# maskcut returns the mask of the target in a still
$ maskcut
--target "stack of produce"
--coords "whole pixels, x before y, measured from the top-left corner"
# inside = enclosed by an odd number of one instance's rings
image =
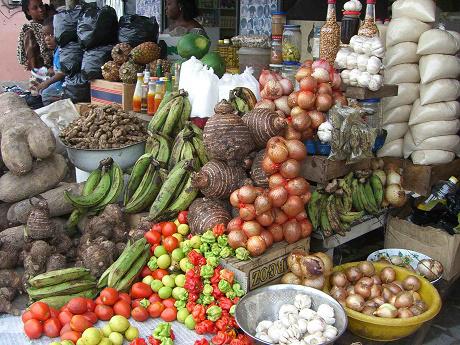
[[[384,146],[376,153],[380,157],[393,157],[402,158],[404,137],[408,129],[408,122],[413,103],[419,98],[419,90],[420,76],[418,63],[419,57],[416,52],[420,36],[431,27],[428,23],[435,22],[435,5],[433,0],[425,0],[421,2],[414,0],[397,0],[392,4],[393,17],[388,27],[386,37],[386,67],[384,78],[385,84],[395,84],[399,86],[397,96],[386,98],[382,101],[383,105],[383,117],[384,127],[387,131],[387,136]]]
[[[262,70],[259,78],[259,82],[261,90],[261,99],[255,106],[255,108],[267,108],[275,111],[279,111],[279,115],[288,116],[290,113],[290,108],[288,105],[288,96],[294,91],[294,87],[292,83],[289,79],[283,77],[277,73],[267,70]]]
[[[460,74],[460,59],[455,55],[460,49],[460,37],[459,33],[438,29],[431,29],[421,34],[416,53],[421,56],[419,64],[421,81],[420,90],[420,98],[416,100],[410,113],[409,122],[410,129],[404,139],[404,154],[405,158],[411,157],[415,164],[438,164],[451,162],[459,152],[460,138],[457,134],[460,128],[460,122],[458,118],[460,114],[460,104],[456,101],[460,96],[460,82],[456,79]]]

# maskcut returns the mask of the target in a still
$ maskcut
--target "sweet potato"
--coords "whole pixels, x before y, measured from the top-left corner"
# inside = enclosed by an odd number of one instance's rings
[[[22,176],[14,175],[11,171],[0,177],[0,200],[10,203],[20,201],[49,190],[55,186],[64,179],[68,168],[65,160],[63,156],[58,154],[54,154],[47,159],[34,162],[33,170]]]

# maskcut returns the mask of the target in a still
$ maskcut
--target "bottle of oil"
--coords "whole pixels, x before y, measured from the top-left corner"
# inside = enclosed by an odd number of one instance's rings
[[[456,191],[458,180],[455,176],[451,176],[448,181],[442,181],[433,187],[430,195],[421,203],[416,207],[423,211],[430,211],[438,204],[443,202],[448,194],[453,193]]]
[[[141,112],[142,105],[143,83],[143,73],[137,73],[137,82],[135,88],[135,90],[133,96],[133,111],[136,112]]]

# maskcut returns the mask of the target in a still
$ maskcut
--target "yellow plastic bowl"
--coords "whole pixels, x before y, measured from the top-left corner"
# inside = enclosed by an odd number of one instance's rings
[[[429,281],[422,277],[418,277],[421,282],[421,287],[418,291],[422,299],[428,305],[428,310],[421,315],[405,319],[390,319],[366,315],[348,308],[344,308],[348,317],[348,329],[354,334],[367,339],[377,341],[393,341],[408,336],[412,334],[427,321],[435,317],[439,312],[441,308],[441,299],[437,290]],[[414,274],[403,268],[386,264],[385,263],[373,262],[376,272],[380,273],[385,267],[391,266],[396,272],[396,280],[402,281],[408,276]],[[358,265],[359,261],[334,267],[334,272],[343,271],[350,267]],[[330,290],[330,284],[328,280],[326,289]]]

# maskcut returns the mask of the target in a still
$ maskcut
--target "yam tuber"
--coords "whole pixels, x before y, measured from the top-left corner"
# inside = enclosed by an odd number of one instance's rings
[[[271,137],[277,136],[281,134],[287,126],[286,120],[281,116],[275,112],[269,109],[257,108],[245,114],[242,118],[242,120],[249,129],[251,133],[257,148],[265,148],[268,141]]]
[[[222,224],[227,225],[231,218],[230,213],[226,204],[217,200],[213,200],[205,198],[198,198],[193,202],[189,208],[188,220],[192,233],[196,234],[200,234],[212,228],[218,224]]]
[[[19,251],[23,249],[24,245],[24,237],[25,225],[9,228],[1,232],[0,233],[0,245],[3,246],[14,247]]]
[[[101,276],[104,272],[112,263],[111,256],[109,252],[103,247],[99,245],[95,244],[88,247],[85,251],[81,253],[80,257],[82,261],[84,267],[88,268],[93,276],[97,277],[97,278]]]
[[[22,289],[22,284],[21,282],[23,277],[13,270],[0,270],[0,286],[3,287],[11,287],[20,290]]]
[[[46,272],[63,269],[67,267],[66,262],[66,258],[64,255],[60,254],[52,254],[48,259],[46,263]]]
[[[27,220],[26,230],[25,231],[24,236],[26,240],[40,240],[49,239],[53,237],[56,229],[55,224],[50,218],[49,210],[47,201],[43,197],[39,196],[39,197],[31,199],[30,202],[33,208],[31,211]]]
[[[18,263],[19,259],[19,252],[17,248],[9,246],[2,246],[0,250],[0,269],[12,269],[16,267]]]
[[[266,174],[262,168],[262,162],[264,158],[265,153],[265,149],[259,151],[254,159],[251,169],[250,174],[252,180],[255,186],[259,187],[268,188],[269,184],[268,183],[268,178]]]
[[[14,222],[9,220],[7,217],[8,212],[12,205],[8,203],[1,203],[0,201],[0,232],[3,230],[15,225],[17,225],[20,223],[18,222]]]

